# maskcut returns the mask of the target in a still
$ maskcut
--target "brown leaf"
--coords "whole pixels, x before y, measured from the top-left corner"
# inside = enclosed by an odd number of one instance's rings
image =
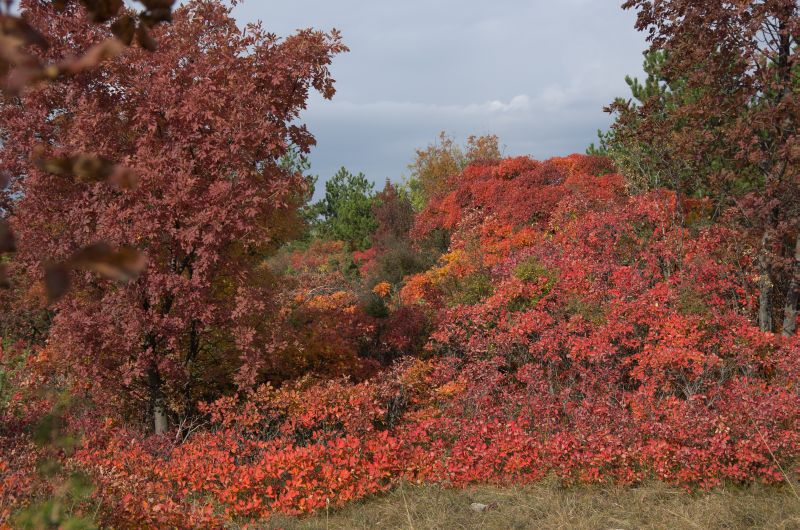
[[[96,272],[110,279],[122,282],[127,282],[137,278],[146,265],[146,261],[143,255],[134,249],[126,247],[115,249],[104,243],[98,243],[86,247],[74,254],[70,261],[71,265],[79,269]]]
[[[24,42],[18,39],[0,33],[0,62],[7,65],[34,67],[41,67],[38,59],[32,55],[27,53],[23,48]]]
[[[54,80],[63,75],[76,75],[93,68],[103,61],[114,57],[126,49],[125,44],[115,37],[106,40],[91,47],[83,56],[67,59],[59,63],[43,67],[32,57],[20,52],[15,55],[12,48],[3,43],[3,37],[0,35],[0,64],[5,62],[21,66],[14,69],[8,77],[4,90],[11,94],[18,94],[24,87],[46,79]]]
[[[42,34],[29,25],[26,21],[18,17],[0,14],[0,33],[6,36],[14,37],[18,39],[24,44],[37,46],[43,50],[49,49],[49,44]]]
[[[2,90],[10,95],[18,95],[23,88],[47,78],[47,76],[42,68],[36,67],[20,67],[11,71]]]
[[[11,95],[17,95],[25,86],[46,78],[51,70],[43,68],[39,60],[35,57],[25,52],[22,46],[23,42],[0,33],[0,70],[7,78],[2,89]]]
[[[146,11],[140,15],[141,22],[148,27],[153,27],[162,22],[171,22],[172,18],[172,12],[170,8],[159,8]]]
[[[138,183],[138,175],[132,170],[126,167],[120,165],[116,165],[108,180],[110,184],[120,189],[133,189],[137,187]]]
[[[175,0],[139,0],[148,10],[167,9],[171,9],[175,2]]]
[[[96,66],[103,61],[114,57],[124,51],[126,47],[117,37],[106,39],[106,40],[91,47],[83,56],[65,60],[58,65],[58,73],[65,75],[74,75],[83,72]]]
[[[44,278],[45,288],[48,299],[52,302],[56,301],[63,297],[69,289],[70,283],[70,274],[69,267],[63,263],[48,264],[45,268],[45,274]]]
[[[156,51],[157,47],[157,43],[150,33],[147,28],[144,24],[140,24],[138,28],[136,33],[137,41],[143,49],[152,52]]]
[[[126,14],[117,19],[111,26],[111,31],[121,42],[127,46],[130,46],[133,40],[136,28],[136,23],[133,17]]]
[[[87,155],[77,155],[71,158],[72,164],[71,171],[79,181],[86,182],[96,182],[106,180],[112,175],[114,168],[114,164],[110,161],[104,158]]]
[[[63,297],[70,287],[70,269],[78,269],[97,273],[112,280],[123,282],[131,281],[139,275],[146,265],[146,261],[143,255],[134,249],[125,247],[115,249],[104,243],[97,243],[86,247],[74,253],[72,257],[66,262],[48,264],[45,268],[45,287],[48,298],[51,302],[56,301]]]
[[[34,149],[32,156],[33,163],[40,169],[49,173],[62,176],[73,176],[80,182],[94,182],[107,181],[112,185],[121,189],[134,189],[138,182],[138,177],[131,169],[115,164],[106,158],[87,154],[80,154],[72,156],[56,157],[50,157],[44,156],[44,149],[40,146]]]
[[[33,159],[34,165],[40,169],[46,172],[57,175],[72,175],[72,165],[73,167],[72,157],[43,157],[38,150],[34,152]]]
[[[13,252],[16,250],[16,243],[14,234],[10,227],[9,223],[5,220],[0,220],[0,253]]]

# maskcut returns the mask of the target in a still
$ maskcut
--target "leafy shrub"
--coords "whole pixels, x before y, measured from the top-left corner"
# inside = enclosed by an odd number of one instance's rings
[[[514,276],[521,281],[530,282],[536,282],[541,278],[545,278],[550,289],[554,285],[557,278],[557,273],[541,264],[535,256],[530,256],[518,264],[513,271]]]
[[[487,274],[482,272],[476,272],[464,278],[455,280],[449,290],[449,300],[452,305],[473,305],[478,303],[493,292],[493,286],[491,277]]]
[[[568,189],[538,226],[508,224],[495,216],[463,215],[453,226],[450,249],[433,267],[407,278],[400,292],[383,284],[372,293],[389,312],[379,320],[363,312],[357,294],[367,288],[328,263],[332,253],[347,252],[343,244],[328,243],[289,255],[294,273],[281,278],[279,331],[286,343],[270,353],[269,373],[281,384],[259,386],[199,404],[208,427],[165,437],[146,437],[117,418],[91,413],[69,419],[86,433],[82,445],[64,464],[88,474],[96,488],[99,521],[105,526],[210,527],[267,518],[277,513],[303,514],[384,492],[403,481],[434,482],[460,487],[479,483],[526,484],[552,474],[564,483],[633,484],[654,478],[689,489],[713,487],[724,483],[781,482],[800,456],[800,338],[762,333],[750,318],[756,292],[753,242],[723,224],[700,229],[693,236],[672,222],[675,206],[668,193],[656,192],[622,200],[590,176],[574,172],[583,165],[575,158],[550,163],[550,177],[561,175]],[[15,480],[6,498],[18,499],[32,494],[21,490],[28,460],[24,437],[0,431],[0,441],[14,448],[4,473]],[[613,242],[632,233],[635,267]],[[10,409],[28,411],[23,395],[11,392]],[[291,332],[284,317],[302,318]],[[30,374],[49,373],[47,364]],[[392,367],[375,372],[378,362]],[[463,212],[475,209],[466,201]]]

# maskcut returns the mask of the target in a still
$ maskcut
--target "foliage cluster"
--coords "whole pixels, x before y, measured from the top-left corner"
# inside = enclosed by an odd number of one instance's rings
[[[194,0],[169,13],[170,26],[154,26],[155,0],[136,18],[115,2],[50,2],[23,1],[26,24],[50,30],[42,62],[20,62],[2,71],[9,98],[0,101],[1,165],[6,173],[0,236],[10,286],[0,359],[0,524],[37,525],[96,521],[107,527],[213,527],[335,507],[408,481],[458,487],[475,483],[526,484],[550,475],[567,484],[635,484],[654,478],[689,489],[714,487],[725,482],[773,484],[795,475],[800,448],[800,338],[796,336],[800,249],[797,220],[794,74],[796,7],[783,0],[744,2],[738,11],[719,1],[703,12],[693,0],[628,0],[652,40],[647,83],[630,82],[637,103],[616,102],[619,119],[603,147],[611,157],[576,155],[539,161],[526,157],[501,158],[496,136],[470,137],[465,148],[446,136],[416,154],[408,189],[388,183],[377,194],[366,177],[341,170],[327,185],[324,199],[304,208],[312,195],[306,153],[315,140],[297,119],[313,89],[330,98],[335,90],[327,67],[345,49],[337,33],[303,30],[283,40],[255,25],[240,30],[227,7],[214,0]],[[688,50],[700,27],[727,42],[732,27],[756,41]],[[140,42],[115,61],[95,51],[124,36],[117,13]],[[35,43],[19,19],[5,19],[15,36],[13,52]],[[724,111],[702,118],[716,97]],[[73,57],[93,56],[88,67],[77,69]],[[154,38],[164,47],[156,54],[145,53]],[[41,309],[54,287],[59,300]],[[40,83],[50,71],[61,84]],[[777,44],[774,57],[758,43]],[[782,313],[781,335],[771,323]],[[84,31],[87,14],[97,23]]]
[[[757,304],[757,273],[752,250],[758,243],[719,223],[688,229],[674,222],[676,196],[669,189],[628,197],[622,180],[594,158],[576,155],[544,162],[515,159],[465,169],[452,196],[514,181],[537,182],[543,193],[531,194],[527,206],[510,194],[511,205],[502,205],[503,192],[486,194],[499,200],[491,204],[478,192],[456,204],[444,195],[416,218],[415,230],[421,234],[437,221],[452,231],[451,249],[436,266],[407,278],[399,292],[388,282],[376,283],[370,294],[387,300],[389,317],[369,320],[359,307],[345,244],[320,242],[279,260],[299,284],[321,288],[303,311],[320,311],[300,327],[323,335],[317,367],[338,362],[332,350],[355,351],[358,340],[389,333],[376,327],[398,315],[427,315],[433,328],[423,352],[363,379],[307,377],[279,385],[263,385],[199,405],[207,425],[179,427],[171,437],[147,437],[115,416],[83,415],[72,420],[84,431],[83,444],[66,462],[90,475],[96,490],[85,506],[97,509],[101,520],[109,525],[196,526],[310,512],[390,489],[401,481],[441,483],[450,486],[531,483],[553,474],[566,483],[632,484],[653,478],[689,488],[708,488],[726,482],[782,482],[800,453],[800,340],[760,331],[752,320]],[[475,296],[457,292],[459,284],[483,274],[494,289]],[[519,208],[540,209],[542,197],[555,197],[549,215],[543,212],[533,224],[514,215]],[[22,395],[9,406],[15,411],[28,406]],[[394,327],[402,338],[424,333]],[[454,203],[460,212],[455,216],[441,209]],[[354,343],[335,346],[349,335],[353,329]],[[491,207],[492,215],[471,215]]]

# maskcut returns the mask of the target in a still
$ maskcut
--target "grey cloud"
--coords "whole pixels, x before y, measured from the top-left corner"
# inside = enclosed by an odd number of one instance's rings
[[[425,146],[443,129],[461,139],[470,134],[497,133],[510,155],[529,154],[541,158],[581,151],[595,138],[597,128],[607,126],[610,120],[601,110],[614,96],[626,94],[625,74],[640,74],[644,38],[633,30],[633,14],[619,9],[620,0],[497,0],[490,2],[443,0],[408,0],[401,2],[382,0],[296,0],[288,2],[250,0],[234,11],[240,23],[261,19],[268,30],[285,35],[300,27],[339,28],[352,51],[335,59],[332,69],[339,91],[332,102],[314,96],[302,118],[319,141],[311,156],[313,169],[323,180],[343,164],[353,171],[363,171],[375,181],[400,178],[417,147]]]

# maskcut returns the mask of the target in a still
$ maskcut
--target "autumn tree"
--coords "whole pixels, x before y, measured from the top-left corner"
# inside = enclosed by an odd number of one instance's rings
[[[155,432],[166,430],[169,410],[180,410],[207,390],[219,391],[232,384],[251,385],[269,362],[273,346],[268,317],[270,278],[261,263],[268,252],[293,232],[295,211],[304,198],[307,180],[279,163],[292,145],[305,152],[315,140],[297,120],[311,89],[330,99],[335,90],[328,69],[333,56],[346,50],[337,33],[303,30],[283,40],[253,24],[239,30],[229,8],[213,0],[195,0],[175,11],[173,24],[153,31],[161,47],[158,55],[131,48],[119,59],[66,80],[61,86],[40,85],[2,103],[2,168],[12,174],[11,222],[20,239],[15,265],[39,280],[42,255],[59,259],[100,240],[112,245],[130,244],[147,258],[147,268],[137,281],[124,285],[73,272],[74,290],[58,303],[48,348],[52,357],[73,374],[76,388],[88,390],[100,403],[121,408],[132,405],[148,411]],[[53,60],[80,54],[109,36],[108,26],[76,33],[85,16],[84,8],[71,4],[59,13],[48,3],[30,0],[20,5],[30,26],[46,28],[51,41],[47,56]],[[132,190],[96,177],[106,171],[74,165],[74,152],[87,154],[86,160],[123,162],[138,178],[139,186]],[[42,163],[33,168],[28,162],[33,152]]]
[[[433,265],[438,254],[425,246],[415,244],[409,234],[414,222],[414,213],[408,190],[392,183],[387,180],[382,191],[377,194],[373,212],[377,223],[377,227],[372,237],[373,247],[375,255],[374,264],[366,278],[367,286],[371,288],[378,283],[385,282],[397,286],[401,284],[405,277],[420,272]]]
[[[630,98],[619,97],[604,110],[614,115],[615,121],[607,132],[598,131],[599,145],[591,144],[586,154],[604,156],[611,158],[619,172],[625,176],[628,187],[632,193],[641,193],[660,188],[667,188],[676,192],[679,213],[682,213],[682,197],[705,197],[713,192],[707,188],[710,173],[715,170],[715,164],[707,160],[697,160],[676,156],[675,138],[684,125],[680,120],[674,120],[674,115],[689,95],[682,78],[668,80],[662,71],[667,57],[663,50],[646,53],[643,68],[646,76],[642,82],[636,77],[626,76],[625,81],[630,90]]]
[[[646,140],[669,146],[670,160],[706,164],[709,168],[704,186],[716,195],[736,204],[745,217],[744,222],[760,239],[758,255],[760,282],[758,321],[763,331],[774,331],[773,317],[783,309],[783,334],[795,334],[800,270],[800,240],[800,185],[798,174],[800,151],[797,147],[798,105],[798,36],[800,32],[800,8],[795,0],[751,0],[732,2],[720,0],[627,0],[622,7],[637,10],[637,29],[647,32],[651,53],[665,53],[661,74],[669,85],[680,81],[685,95],[669,113],[650,112],[652,99],[664,97],[661,91],[651,94],[639,108],[636,117],[638,130],[647,132]]]
[[[467,163],[484,162],[497,162],[502,158],[499,143],[499,139],[496,135],[490,134],[486,135],[470,135],[467,139],[464,151]]]
[[[469,136],[465,147],[461,146],[450,136],[443,131],[439,135],[437,140],[426,147],[415,151],[415,159],[408,167],[410,172],[408,183],[414,208],[418,211],[422,210],[431,198],[447,190],[449,177],[454,177],[470,163],[482,161],[487,162],[492,162],[500,159],[500,150],[497,136],[493,135],[478,136],[474,135]]]
[[[55,58],[46,55],[50,45],[49,39],[15,11],[17,7],[13,0],[7,0],[0,5],[0,96],[15,97],[27,86],[43,83],[58,83],[68,78],[79,75],[97,66],[99,62],[113,58],[134,43],[149,51],[156,50],[157,42],[152,35],[153,28],[159,24],[171,21],[174,0],[140,0],[142,11],[135,11],[139,6],[133,3],[124,9],[121,0],[81,1],[91,24],[110,24],[111,35],[89,47],[80,54]],[[71,268],[80,268],[97,272],[109,277],[131,279],[139,273],[143,263],[141,255],[129,249],[115,249],[107,245],[95,245],[91,248],[78,249],[74,255],[52,267],[48,275],[47,290],[51,299],[59,298],[68,287],[67,271]],[[106,179],[122,186],[133,186],[136,178],[124,166],[82,154],[61,157],[56,163],[62,171],[75,170],[97,179]],[[9,203],[15,196],[4,191],[0,196],[0,255],[12,253],[16,250],[16,238],[8,222]],[[8,289],[12,285],[7,276],[7,265],[4,260],[0,265],[0,288]],[[9,170],[1,170],[0,175],[0,190],[5,190],[13,176]],[[74,6],[75,2],[68,0],[52,1],[52,6],[61,11]],[[71,28],[76,35],[87,30],[82,27]]]
[[[120,0],[82,1],[91,24],[110,24],[113,35],[85,50],[83,54],[51,61],[41,55],[50,47],[49,40],[16,12],[14,0],[8,0],[0,6],[0,93],[5,97],[15,97],[27,86],[42,83],[57,83],[96,67],[99,62],[112,58],[134,43],[152,52],[158,44],[150,33],[157,24],[170,21],[174,0],[143,0],[139,2],[144,9],[138,12],[132,10],[139,7],[133,3],[125,10]],[[91,517],[82,517],[80,512],[67,507],[83,499],[90,489],[83,475],[74,473],[62,480],[56,477],[62,469],[59,461],[74,446],[74,437],[64,432],[64,417],[74,413],[75,404],[60,389],[59,378],[51,375],[37,379],[35,395],[24,398],[35,403],[43,399],[51,404],[49,412],[35,418],[34,438],[43,457],[39,462],[39,475],[49,482],[51,494],[26,506],[15,518],[15,525],[23,527],[94,527]],[[5,288],[0,328],[3,344],[43,344],[52,312],[41,307],[36,291],[7,277],[7,257],[0,264],[0,287]],[[69,258],[50,265],[46,274],[47,294],[51,300],[62,296],[69,286],[69,269],[78,268],[119,279],[131,280],[140,272],[145,260],[139,253],[128,248],[116,249],[103,242],[79,249]],[[59,165],[62,169],[81,167],[84,174],[93,173],[93,178],[104,179],[124,187],[135,186],[135,177],[123,166],[82,154],[62,157]],[[13,209],[7,204],[15,197],[3,196],[0,208],[0,253],[13,253],[16,249],[16,238],[7,218]],[[30,381],[38,375],[24,359],[21,373]],[[13,176],[9,171],[0,171],[0,189],[4,190]],[[3,418],[3,432],[13,433],[15,429],[6,421],[21,411],[14,411]],[[5,384],[7,364],[0,362],[0,377]],[[69,0],[52,2],[59,9],[67,8]],[[9,514],[7,509],[0,511],[0,520]],[[77,35],[81,29],[72,29]]]
[[[397,241],[407,238],[414,221],[414,213],[408,191],[404,188],[393,184],[387,179],[382,191],[376,194],[376,200],[372,209],[377,225],[373,238],[373,244],[382,248],[389,248]]]

